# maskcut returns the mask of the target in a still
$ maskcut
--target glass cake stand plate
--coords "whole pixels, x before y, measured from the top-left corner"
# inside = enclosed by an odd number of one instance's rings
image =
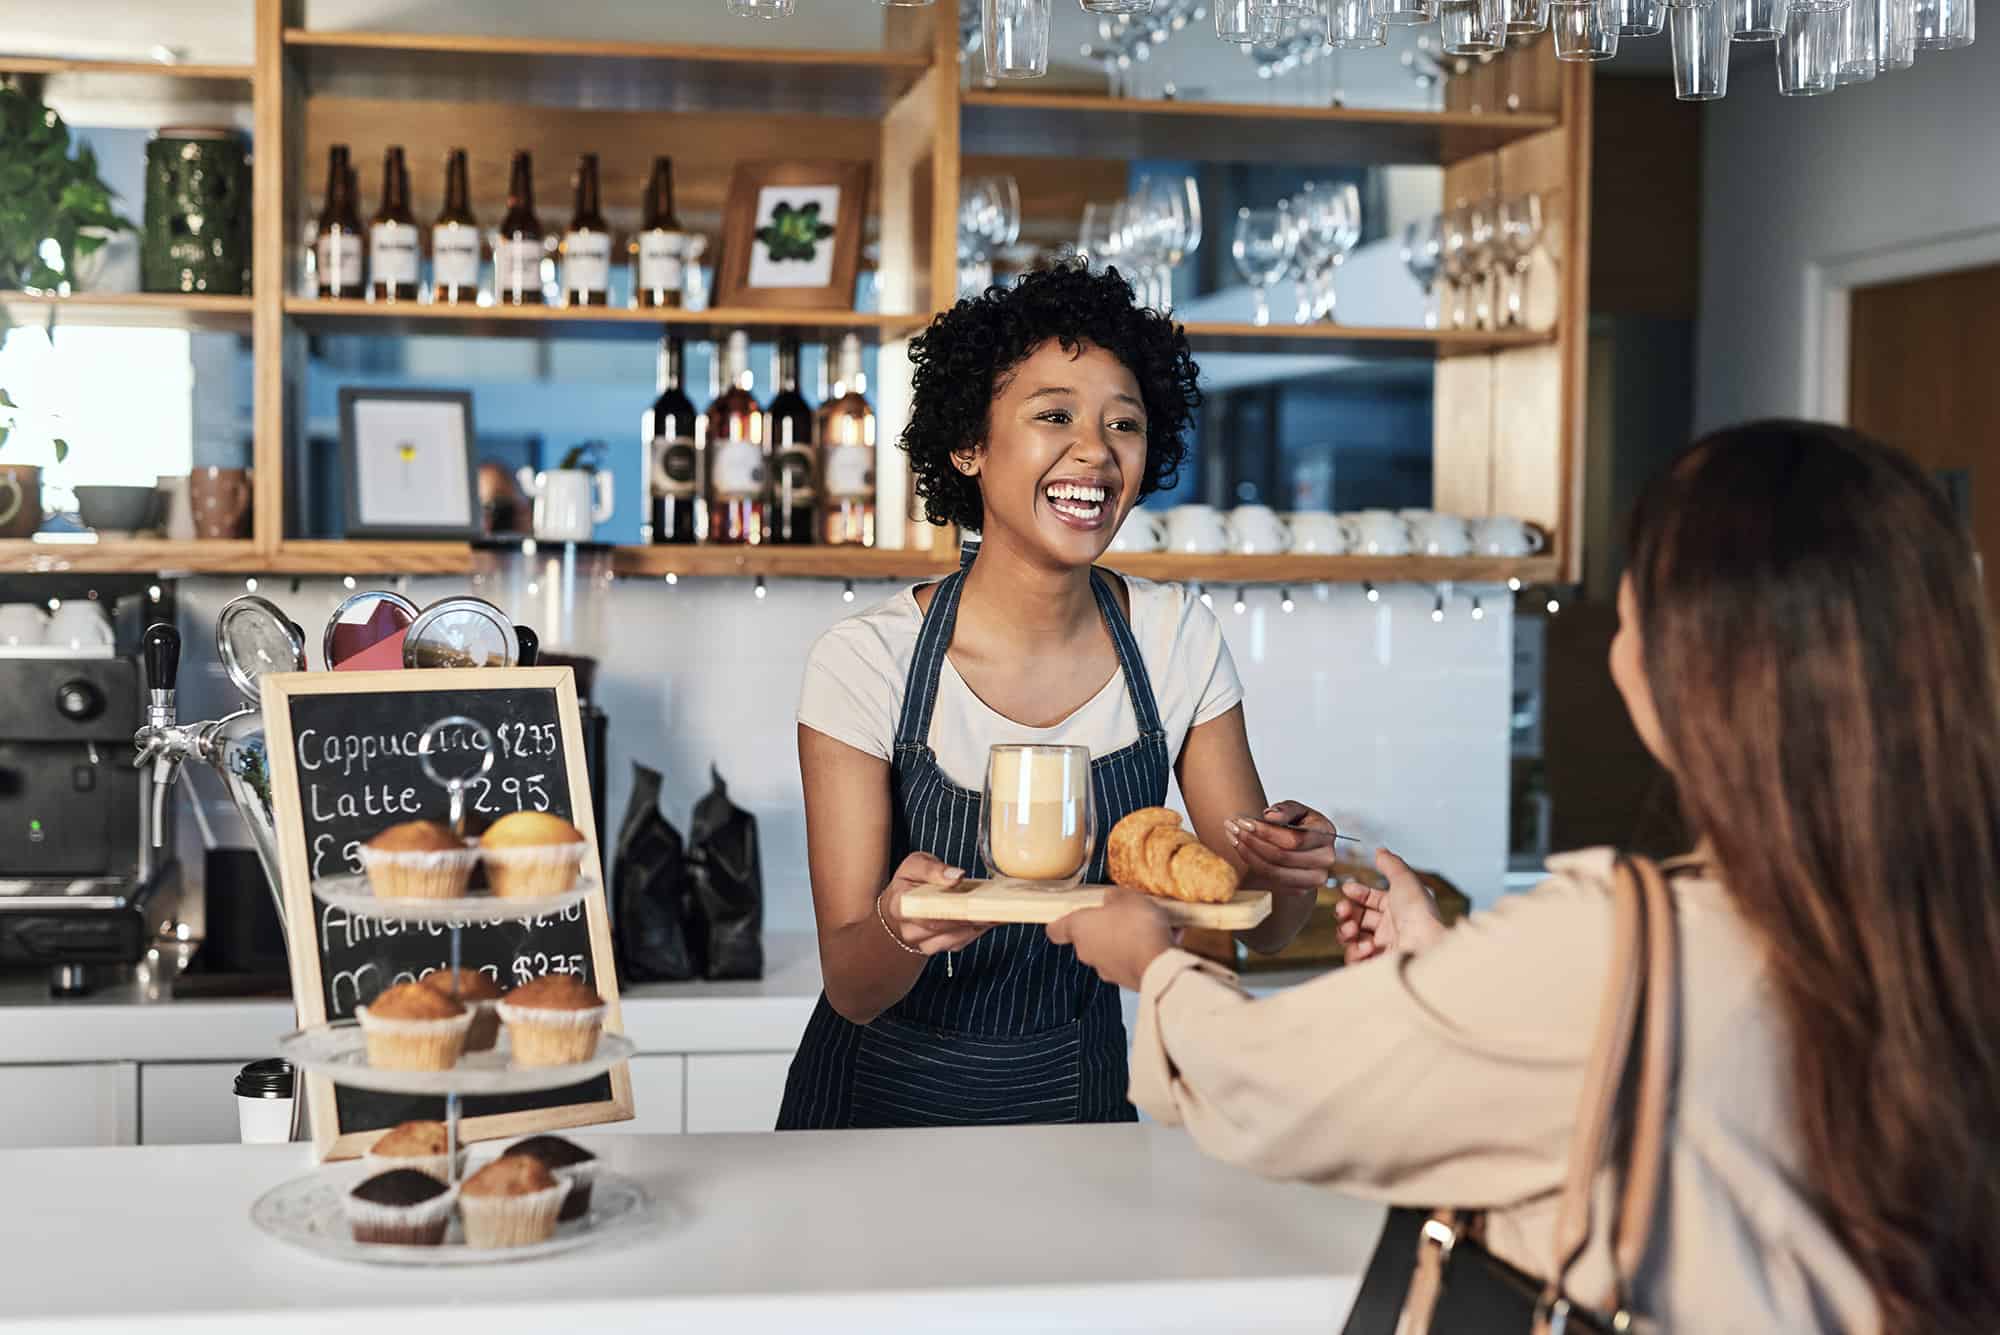
[[[313,894],[322,901],[353,916],[395,921],[472,925],[549,917],[582,904],[592,888],[582,881],[564,895],[537,898],[507,897],[483,894],[441,899],[408,899],[386,898],[375,895],[365,874],[323,877],[313,882]]]
[[[359,1243],[354,1240],[344,1215],[344,1196],[372,1171],[359,1164],[334,1166],[284,1183],[263,1194],[252,1207],[251,1219],[263,1232],[283,1242],[334,1259],[375,1264],[428,1267],[522,1261],[627,1240],[662,1221],[653,1199],[638,1182],[601,1169],[594,1184],[590,1209],[584,1218],[561,1224],[548,1241],[519,1247],[474,1249],[465,1245],[459,1220],[454,1216],[443,1244],[436,1246]]]
[[[627,1036],[601,1033],[593,1057],[585,1062],[556,1066],[518,1067],[512,1065],[509,1041],[504,1032],[494,1050],[464,1054],[455,1066],[446,1070],[396,1070],[370,1066],[362,1030],[356,1021],[343,1021],[292,1032],[279,1041],[278,1054],[300,1069],[326,1076],[339,1085],[381,1092],[440,1096],[449,1094],[474,1095],[513,1094],[563,1088],[597,1078],[634,1055],[637,1047]]]

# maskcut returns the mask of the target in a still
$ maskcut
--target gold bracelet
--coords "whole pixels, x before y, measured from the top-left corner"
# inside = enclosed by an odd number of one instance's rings
[[[882,906],[882,900],[887,891],[877,896],[876,907],[878,920],[892,941],[906,953],[920,957],[924,955],[923,951],[910,945],[900,937],[887,921]]]

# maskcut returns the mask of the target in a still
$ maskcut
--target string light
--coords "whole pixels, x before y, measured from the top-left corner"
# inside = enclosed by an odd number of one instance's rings
[[[753,588],[753,596],[760,600],[766,598],[768,590],[767,590],[765,578],[761,575],[756,578]]]
[[[163,595],[163,591],[160,585],[155,584],[148,587],[148,595],[149,601],[156,603],[160,602]]]
[[[678,581],[678,574],[670,571],[665,574],[664,579],[669,586],[677,585]]]
[[[1436,596],[1431,614],[1431,620],[1435,623],[1442,623],[1445,618],[1445,599],[1441,590]]]
[[[1193,586],[1200,600],[1204,606],[1212,609],[1213,605],[1213,600],[1211,595],[1205,590],[1201,584],[1198,582]]]
[[[1371,603],[1380,603],[1380,592],[1372,582],[1364,582],[1364,591],[1367,601]]]
[[[844,603],[851,603],[855,601],[856,594],[853,582],[850,580],[845,582],[844,588],[841,596]]]
[[[250,593],[255,593],[259,586],[258,580],[253,576],[245,579],[244,584],[246,591]]]
[[[1522,587],[1522,582],[1519,577],[1510,577],[1507,582],[1507,586],[1511,592],[1518,593]]]
[[[1560,602],[1555,596],[1551,595],[1547,601],[1546,606],[1547,613],[1552,616],[1559,613],[1560,609]]]
[[[1280,608],[1282,612],[1288,614],[1294,611],[1295,603],[1288,589],[1281,591]]]
[[[357,582],[355,577],[351,575],[343,576],[342,584],[344,589],[349,590],[354,590],[357,586]]]
[[[1484,612],[1479,599],[1476,595],[1472,600],[1471,615],[1472,619],[1476,621],[1483,620]]]
[[[1245,589],[1239,588],[1233,604],[1233,610],[1238,615],[1244,614],[1247,608],[1246,593]]]
[[[59,611],[62,605],[61,598],[52,598],[47,601],[48,609],[52,612]]]

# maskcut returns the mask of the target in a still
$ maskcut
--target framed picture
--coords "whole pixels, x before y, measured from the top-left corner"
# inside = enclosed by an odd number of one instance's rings
[[[715,305],[846,310],[852,308],[871,173],[870,162],[787,162],[755,161],[736,165],[727,199]]]
[[[471,395],[465,391],[344,388],[340,392],[342,458],[346,484],[346,537],[370,539],[476,539],[483,533],[477,489]]]

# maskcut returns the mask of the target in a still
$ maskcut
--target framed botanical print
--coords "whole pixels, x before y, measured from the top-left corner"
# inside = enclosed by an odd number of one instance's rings
[[[852,310],[872,169],[870,162],[791,162],[752,161],[737,164],[725,208],[722,251],[714,300],[716,305],[834,310]]]
[[[346,493],[346,537],[471,540],[482,535],[470,393],[445,390],[396,390],[348,387],[339,396]]]

